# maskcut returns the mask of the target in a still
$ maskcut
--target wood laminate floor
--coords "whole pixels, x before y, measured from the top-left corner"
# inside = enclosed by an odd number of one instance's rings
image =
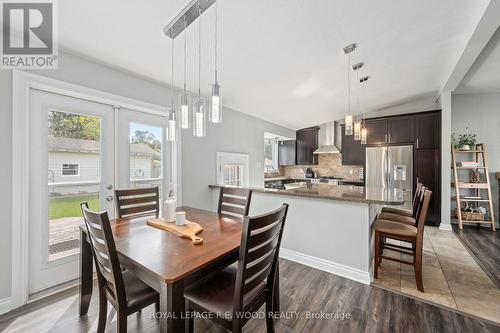
[[[477,227],[473,226],[464,226],[463,230],[460,230],[457,226],[453,226],[453,229],[458,238],[472,255],[479,265],[496,285],[500,290],[500,231],[493,232],[490,228]]]
[[[380,288],[366,285],[293,262],[281,259],[280,263],[281,301],[283,314],[290,317],[279,319],[276,323],[276,332],[465,332],[500,332],[500,326],[436,306]],[[78,317],[78,301],[77,288],[73,288],[28,305],[0,317],[0,332],[94,332],[97,324],[98,296],[94,293],[88,315],[82,318]],[[158,321],[150,317],[153,307],[144,309],[140,314],[130,316],[128,320],[129,332],[159,332]],[[204,319],[195,319],[195,332],[224,332],[224,330]],[[265,332],[265,321],[261,319],[253,319],[245,327],[243,332]],[[116,332],[116,313],[109,305],[107,332]],[[306,317],[312,313],[317,316],[328,314],[333,317],[336,312],[338,319],[314,319]]]

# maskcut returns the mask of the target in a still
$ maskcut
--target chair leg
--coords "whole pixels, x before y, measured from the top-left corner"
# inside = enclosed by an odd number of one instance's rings
[[[194,331],[194,322],[193,309],[191,308],[188,300],[186,300],[185,304],[186,316],[188,316],[186,321],[185,332],[188,333],[193,333]]]
[[[378,270],[380,263],[380,235],[378,231],[375,231],[375,241],[374,239],[375,245],[375,249],[374,254],[375,252],[374,267],[374,278],[377,279],[378,277]]]
[[[106,324],[107,314],[107,305],[108,301],[106,297],[105,298],[105,293],[100,288],[99,293],[99,308],[98,323],[97,332],[100,333],[104,333]]]
[[[267,295],[266,304],[266,323],[267,333],[274,333],[274,327],[273,308],[273,299],[274,295],[271,293],[268,297]]]
[[[415,264],[414,266],[417,288],[420,292],[424,292],[424,289],[422,279],[422,251],[421,247],[420,249],[417,248],[415,252],[415,261],[414,259]]]
[[[126,333],[127,331],[127,315],[125,311],[122,311],[118,310],[117,321],[117,332],[120,333]]]

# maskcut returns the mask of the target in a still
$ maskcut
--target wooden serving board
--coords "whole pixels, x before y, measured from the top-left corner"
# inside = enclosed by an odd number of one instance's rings
[[[198,245],[203,243],[203,238],[197,236],[195,235],[203,230],[203,229],[199,224],[186,220],[185,225],[181,226],[175,224],[175,222],[168,223],[163,219],[153,219],[147,221],[147,224],[151,226],[171,232],[181,237],[187,238],[191,239],[194,245]]]

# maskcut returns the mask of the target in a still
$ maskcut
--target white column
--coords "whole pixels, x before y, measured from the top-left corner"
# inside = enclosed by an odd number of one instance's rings
[[[447,91],[442,93],[441,98],[442,113],[441,128],[442,128],[441,133],[442,134],[441,141],[441,161],[442,165],[441,176],[441,221],[439,229],[444,230],[452,230],[451,223],[451,173],[450,169],[451,161],[451,92]]]

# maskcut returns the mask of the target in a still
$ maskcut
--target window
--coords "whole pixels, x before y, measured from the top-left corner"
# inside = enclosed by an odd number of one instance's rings
[[[278,162],[278,141],[275,139],[271,139],[265,138],[264,141],[264,164],[265,172],[269,172],[278,171],[279,167]]]
[[[217,178],[218,184],[227,186],[244,187],[249,186],[249,156],[246,154],[230,153],[226,153],[218,152],[216,157],[217,161]]]
[[[65,176],[79,176],[79,164],[62,164],[62,175]]]

